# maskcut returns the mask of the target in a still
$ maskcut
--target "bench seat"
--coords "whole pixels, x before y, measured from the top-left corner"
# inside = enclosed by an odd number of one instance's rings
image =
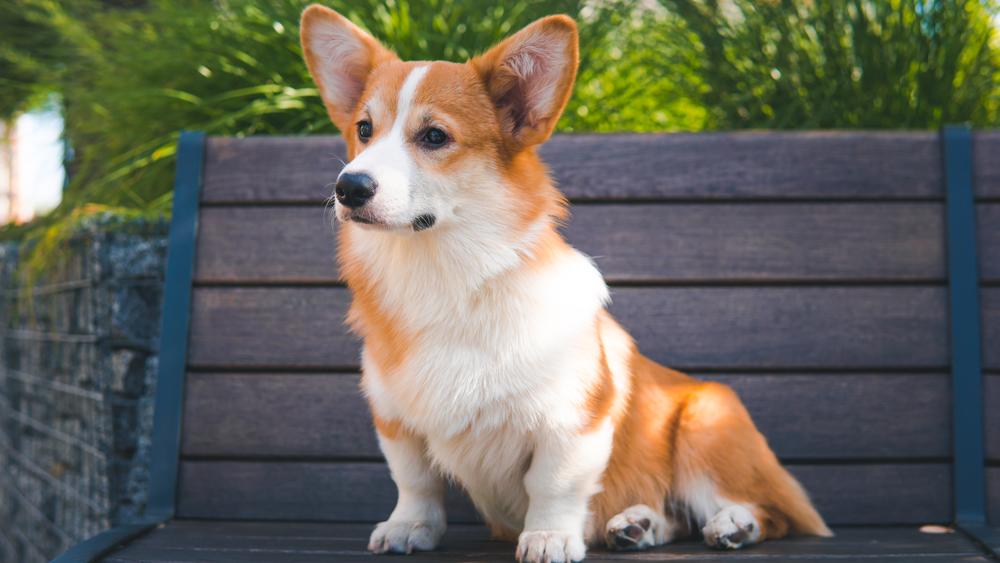
[[[176,520],[146,534],[122,549],[107,556],[105,563],[166,562],[219,562],[316,563],[364,561],[370,563],[382,560],[364,552],[371,524],[270,522],[196,521]],[[795,538],[762,544],[739,552],[716,552],[695,541],[684,541],[641,553],[621,553],[592,549],[586,561],[592,563],[619,561],[730,561],[734,562],[767,561],[785,563],[812,561],[862,559],[867,563],[918,560],[922,563],[991,562],[976,544],[962,533],[938,534],[921,533],[916,527],[844,527],[835,529],[835,539]],[[479,526],[450,526],[440,550],[387,560],[402,563],[440,563],[474,561],[511,563],[514,547],[511,543],[489,540],[487,529]]]

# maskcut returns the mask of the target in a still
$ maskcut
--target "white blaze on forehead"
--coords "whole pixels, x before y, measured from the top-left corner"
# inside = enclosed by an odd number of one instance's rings
[[[404,82],[398,98],[396,118],[392,128],[391,135],[397,134],[401,135],[412,106],[413,99],[417,89],[430,67],[426,65],[413,69],[408,75]]]
[[[391,220],[407,213],[410,201],[410,184],[413,168],[411,158],[406,148],[405,128],[412,107],[415,94],[430,66],[426,65],[411,69],[405,80],[397,98],[396,115],[388,134],[384,135],[365,149],[343,169],[342,173],[366,173],[373,177],[378,185],[376,195],[369,206],[379,215]],[[375,128],[383,127],[387,124],[372,123]]]

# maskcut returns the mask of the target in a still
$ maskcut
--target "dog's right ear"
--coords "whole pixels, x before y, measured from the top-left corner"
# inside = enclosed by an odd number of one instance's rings
[[[317,85],[331,120],[343,132],[353,130],[352,116],[372,70],[381,63],[396,59],[396,55],[384,47],[370,35],[336,12],[323,6],[312,4],[304,11],[301,18],[300,35],[304,55],[309,71]]]

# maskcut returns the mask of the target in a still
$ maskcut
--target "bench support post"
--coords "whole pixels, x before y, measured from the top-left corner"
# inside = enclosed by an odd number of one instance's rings
[[[186,367],[193,274],[194,272],[198,213],[205,155],[205,134],[197,132],[183,132],[179,139],[172,217],[168,242],[168,251],[162,313],[152,447],[149,500],[146,514],[167,520],[174,516],[181,433],[183,391]]]
[[[950,317],[950,340],[952,379],[953,443],[953,487],[955,524],[978,540],[986,526],[986,511],[982,354],[976,219],[973,181],[972,132],[965,126],[944,127],[941,134],[947,204],[947,241]]]

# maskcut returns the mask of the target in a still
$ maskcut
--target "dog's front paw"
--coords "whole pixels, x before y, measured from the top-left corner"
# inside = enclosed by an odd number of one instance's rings
[[[444,527],[430,522],[396,521],[389,520],[378,524],[372,533],[368,546],[368,550],[376,554],[389,553],[404,553],[408,554],[414,551],[429,551],[435,548],[444,532]]]
[[[566,563],[582,561],[586,553],[586,548],[581,535],[564,532],[550,531],[526,531],[520,534],[516,555],[518,561],[522,563]]]

